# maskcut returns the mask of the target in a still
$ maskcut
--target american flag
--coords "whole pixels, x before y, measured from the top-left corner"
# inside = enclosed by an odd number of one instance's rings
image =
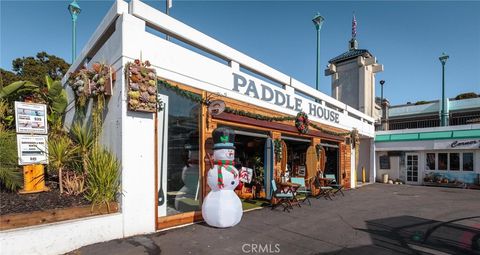
[[[353,13],[352,26],[352,38],[356,38],[356,34],[357,22],[354,14]]]

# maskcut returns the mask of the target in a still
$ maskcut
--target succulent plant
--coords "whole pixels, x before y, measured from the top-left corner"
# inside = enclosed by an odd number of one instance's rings
[[[155,79],[155,73],[153,72],[149,72],[148,75],[149,78],[151,79]]]
[[[130,72],[135,75],[139,73],[139,71],[137,67],[131,66],[130,67]]]
[[[139,86],[138,83],[130,83],[130,89],[134,91],[138,91],[139,90]]]
[[[143,66],[140,70],[140,72],[143,77],[147,77],[148,75],[148,69],[144,67]]]
[[[156,101],[157,100],[155,95],[151,95],[150,97],[149,95],[149,100],[148,101],[152,103],[155,103]]]
[[[152,86],[149,86],[147,89],[147,90],[150,95],[155,95],[156,93],[156,88]]]
[[[139,79],[137,75],[131,75],[130,78],[133,83],[137,83],[142,79]]]
[[[149,94],[146,92],[142,92],[140,95],[140,101],[143,102],[148,102],[149,98]]]
[[[134,108],[135,108],[139,105],[139,101],[135,99],[130,99],[129,102],[130,106]]]
[[[99,63],[94,63],[92,66],[93,70],[98,73],[102,70],[101,69],[102,65]]]
[[[139,99],[140,97],[140,92],[138,91],[129,91],[128,93],[129,97],[135,99]]]
[[[140,87],[140,91],[144,92],[147,91],[147,85],[143,84],[141,84]]]
[[[155,86],[156,84],[154,80],[149,80],[148,82],[150,86]]]

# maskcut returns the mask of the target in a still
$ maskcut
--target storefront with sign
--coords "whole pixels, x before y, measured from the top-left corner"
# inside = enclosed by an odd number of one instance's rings
[[[123,45],[125,64],[129,63],[124,86],[128,106],[125,133],[145,130],[134,140],[128,140],[128,148],[139,152],[146,152],[147,156],[143,155],[144,169],[151,169],[147,162],[155,162],[155,200],[156,230],[192,222],[201,219],[200,209],[204,198],[210,191],[206,181],[207,172],[212,166],[213,145],[212,134],[216,127],[231,127],[235,133],[235,166],[244,171],[242,184],[236,191],[239,196],[264,199],[268,201],[271,197],[271,181],[294,176],[304,177],[308,184],[319,171],[334,174],[338,182],[348,188],[355,187],[354,169],[358,166],[359,158],[364,157],[370,162],[370,152],[361,152],[357,144],[360,139],[373,140],[374,128],[372,118],[292,78],[221,43],[178,21],[171,19],[167,28],[161,19],[168,18],[157,11],[137,1],[132,1],[130,11],[138,23],[132,23],[120,30],[124,35],[135,34],[136,43]],[[146,75],[157,78],[157,90],[161,107],[156,114],[149,113],[149,102],[156,99],[148,94],[152,88],[142,89],[142,66],[146,65],[149,60]],[[180,29],[175,35],[195,49],[191,50],[160,38],[155,32]],[[147,130],[154,123],[156,127],[156,138],[149,136]],[[134,156],[125,155],[127,164],[131,166],[137,163]],[[157,150],[152,159],[150,144],[152,140]],[[146,32],[144,20],[148,20],[148,30]],[[365,150],[373,150],[369,143]],[[142,60],[138,53],[142,51]],[[141,141],[146,141],[140,148]],[[132,68],[133,63],[139,67]]]
[[[187,25],[137,0],[127,2],[116,1],[75,61],[62,82],[66,84],[71,74],[85,66],[90,69],[95,63],[105,63],[111,67],[117,78],[108,99],[104,101],[103,115],[99,142],[111,151],[121,163],[121,193],[118,197],[119,213],[76,221],[77,231],[71,231],[71,223],[45,225],[40,228],[9,232],[5,240],[10,240],[6,252],[23,248],[24,239],[32,240],[46,232],[60,233],[35,244],[35,249],[57,247],[51,243],[63,244],[51,252],[62,253],[90,243],[154,232],[160,229],[191,223],[202,219],[201,206],[209,190],[205,177],[211,167],[213,150],[212,133],[215,128],[223,126],[231,127],[237,136],[235,142],[238,167],[247,169],[246,187],[257,186],[258,194],[268,200],[271,195],[271,179],[280,180],[287,172],[308,178],[331,163],[330,171],[337,173],[337,181],[347,188],[355,188],[354,172],[363,153],[355,141],[374,139],[374,119],[257,60],[238,51]],[[69,129],[75,122],[77,113],[70,111],[65,115],[65,128]],[[73,100],[85,87],[67,87],[69,100]],[[97,237],[83,241],[85,233],[98,233]],[[263,176],[248,171],[263,167]],[[177,40],[165,40],[164,33]],[[88,119],[92,113],[89,109],[86,113]],[[373,145],[366,149],[373,152]],[[82,243],[70,241],[82,239]]]
[[[212,133],[215,128],[224,126],[232,128],[235,132],[235,166],[239,169],[248,170],[249,175],[237,189],[237,194],[243,198],[253,198],[269,200],[271,196],[269,184],[273,178],[280,182],[283,177],[297,176],[313,181],[312,173],[320,171],[335,175],[338,181],[350,188],[351,168],[351,145],[346,143],[352,140],[351,131],[312,121],[310,115],[302,113],[292,115],[277,111],[251,103],[247,103],[228,97],[176,82],[159,78],[158,89],[165,103],[162,114],[168,115],[166,124],[161,124],[166,131],[166,166],[159,175],[163,177],[164,181],[159,179],[158,201],[166,201],[158,205],[160,217],[157,228],[165,228],[179,223],[188,222],[197,217],[204,197],[208,194],[209,190],[206,180],[206,174],[211,167],[211,158],[213,154]],[[240,88],[245,87],[243,92],[256,99],[268,98],[264,93],[256,94],[260,91],[277,95],[272,104],[284,102],[282,107],[291,109],[296,107],[301,110],[311,105],[310,109],[318,109],[317,113],[327,115],[326,120],[337,123],[340,114],[333,109],[324,110],[314,102],[302,102],[309,99],[293,96],[264,82],[261,86],[255,86],[254,81],[246,82],[246,74],[232,74],[232,90],[241,92]],[[269,162],[268,155],[273,155],[273,161]],[[288,102],[296,102],[297,106]]]
[[[377,172],[377,180],[381,180],[383,175],[387,174],[392,181],[398,180],[410,184],[419,184],[437,186],[462,187],[476,186],[480,184],[479,178],[480,172],[480,124],[469,125],[405,130],[381,131],[377,132],[375,140],[376,148]]]

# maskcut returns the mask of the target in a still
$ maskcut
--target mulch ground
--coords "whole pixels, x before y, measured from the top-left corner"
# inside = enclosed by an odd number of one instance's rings
[[[3,215],[13,213],[20,213],[46,210],[73,207],[78,206],[89,205],[90,203],[85,199],[83,195],[76,196],[70,195],[60,194],[58,189],[50,189],[50,191],[31,194],[24,194],[12,193],[1,191],[0,194],[0,215]]]

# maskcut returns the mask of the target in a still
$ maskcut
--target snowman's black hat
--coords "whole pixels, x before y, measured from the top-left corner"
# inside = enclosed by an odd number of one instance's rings
[[[214,146],[213,150],[222,149],[235,149],[234,144],[235,138],[235,134],[233,129],[226,127],[219,127],[214,130],[212,135],[213,137]]]

